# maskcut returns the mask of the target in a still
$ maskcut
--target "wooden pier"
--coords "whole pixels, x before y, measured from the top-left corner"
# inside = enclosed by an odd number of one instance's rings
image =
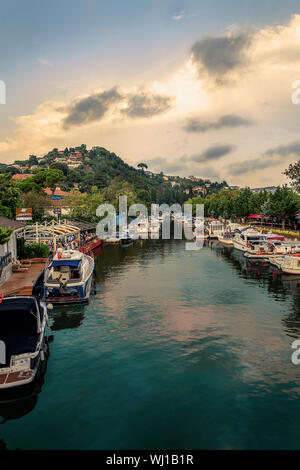
[[[28,267],[26,271],[14,272],[8,281],[5,282],[0,288],[0,292],[4,297],[10,295],[32,295],[32,290],[33,284],[35,280],[45,267],[45,260],[40,259],[36,260],[31,260],[32,264]]]

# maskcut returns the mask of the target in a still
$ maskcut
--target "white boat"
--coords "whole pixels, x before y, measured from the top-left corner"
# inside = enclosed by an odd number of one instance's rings
[[[278,244],[275,246],[274,253],[278,255],[283,255],[291,253],[300,253],[300,243],[294,243],[284,242],[280,244]]]
[[[280,269],[281,268],[281,264],[284,262],[285,258],[285,256],[279,256],[275,257],[269,259],[270,264],[275,265],[276,267]]]
[[[237,232],[231,231],[224,231],[217,237],[219,242],[228,246],[233,246],[233,238],[235,237],[236,233]]]
[[[210,222],[207,226],[208,234],[210,238],[218,238],[224,231],[224,224],[221,223],[217,221],[215,222]]]
[[[70,250],[62,251],[60,248],[54,255],[48,259],[44,273],[43,287],[42,292],[42,299],[54,303],[84,302],[88,301],[90,293],[94,268],[94,259],[90,256],[76,250]]]
[[[284,259],[280,265],[280,267],[283,273],[289,274],[300,275],[300,253],[296,253],[290,256],[289,255],[284,257]]]
[[[41,364],[45,359],[48,349],[47,343],[45,337],[45,329],[48,318],[46,304],[40,301],[34,296],[16,296],[4,298],[0,304],[0,389],[5,389],[27,384],[33,381]]]
[[[242,230],[237,232],[234,238],[233,239],[233,244],[234,248],[244,252],[249,251],[249,248],[250,250],[252,245],[253,246],[257,245],[263,241],[264,240],[266,240],[266,234],[263,234],[254,229],[247,227]]]

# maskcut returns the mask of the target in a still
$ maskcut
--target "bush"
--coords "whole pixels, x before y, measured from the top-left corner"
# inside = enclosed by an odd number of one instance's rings
[[[49,256],[50,250],[48,246],[49,245],[35,243],[33,244],[20,244],[18,251],[18,255],[21,259],[32,258],[46,258]]]

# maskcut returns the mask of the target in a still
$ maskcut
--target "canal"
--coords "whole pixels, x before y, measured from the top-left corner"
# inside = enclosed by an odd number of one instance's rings
[[[268,264],[248,264],[239,251],[219,245],[216,241],[208,242],[200,251],[186,251],[184,241],[143,240],[130,247],[104,247],[97,259],[94,292],[87,306],[61,307],[50,311],[48,334],[54,335],[45,375],[33,391],[11,403],[0,403],[0,447],[24,449],[300,449],[300,367],[291,363],[292,340],[300,338],[300,279],[279,276]]]

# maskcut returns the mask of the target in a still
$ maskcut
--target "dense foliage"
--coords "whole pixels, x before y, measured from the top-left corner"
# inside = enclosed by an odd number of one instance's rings
[[[24,244],[24,240],[20,239],[18,239],[18,257],[22,259],[33,258],[46,258],[49,256],[50,250],[48,246],[48,245],[40,243],[26,244]]]
[[[55,148],[40,158],[30,154],[28,160],[17,161],[12,165],[0,164],[0,215],[14,218],[16,207],[31,207],[33,211],[33,221],[43,221],[45,207],[49,204],[49,199],[43,190],[49,187],[53,194],[57,186],[70,194],[64,200],[64,204],[70,208],[70,217],[87,221],[95,220],[96,207],[103,202],[113,203],[117,209],[119,196],[127,196],[128,204],[143,203],[150,209],[151,203],[166,204],[192,202],[195,211],[196,204],[204,204],[206,216],[230,218],[245,218],[250,214],[256,213],[266,217],[276,217],[282,221],[283,226],[300,208],[299,197],[297,193],[285,186],[279,187],[272,193],[264,191],[255,193],[248,188],[237,190],[230,189],[226,182],[212,182],[208,180],[175,176],[166,177],[163,173],[156,174],[149,172],[147,163],[141,162],[135,168],[127,164],[118,156],[102,147],[94,147],[89,151],[84,143],[80,146],[59,151]],[[294,189],[300,190],[300,159],[296,164],[290,165],[285,174],[291,181]],[[12,175],[20,172],[28,175],[27,179],[12,179]]]
[[[286,186],[278,187],[274,193],[264,191],[256,193],[252,192],[249,188],[233,191],[224,189],[217,194],[212,194],[205,197],[190,198],[187,202],[193,204],[193,211],[195,215],[196,204],[204,204],[205,217],[218,217],[220,216],[226,219],[233,219],[236,217],[245,218],[251,214],[258,214],[264,217],[271,216],[275,217],[281,220],[284,228],[286,220],[292,218],[300,208],[300,196]]]

